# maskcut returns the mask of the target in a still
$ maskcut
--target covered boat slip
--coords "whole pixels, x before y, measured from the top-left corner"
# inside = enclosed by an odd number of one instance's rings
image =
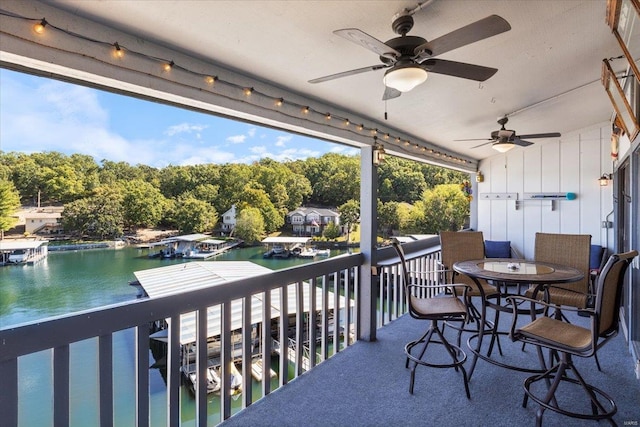
[[[0,243],[0,265],[3,265],[7,263],[20,264],[32,264],[46,257],[48,252],[47,240],[2,240]]]
[[[211,287],[230,281],[271,273],[270,269],[248,261],[223,261],[214,263],[194,261],[187,263],[133,272],[141,286],[150,298]],[[181,315],[180,344],[185,345],[196,341],[196,317],[194,312]],[[210,338],[219,336],[221,329],[221,315],[219,307],[208,307],[207,336]],[[261,293],[252,296],[251,324],[257,324],[262,322],[263,297]],[[231,332],[242,328],[243,313],[241,300],[232,301]],[[288,315],[291,316],[297,313],[298,308],[295,289],[296,283],[288,285],[287,299]],[[281,317],[281,301],[280,292],[272,292],[270,319]],[[311,284],[305,283],[303,288],[304,312],[309,310],[308,303]],[[333,292],[327,292],[327,307],[331,312],[335,307],[335,297]],[[319,287],[315,287],[316,301],[322,301],[324,291]],[[347,304],[344,296],[339,296],[339,308],[345,308]],[[353,300],[348,300],[349,307],[353,306]],[[171,319],[165,319],[169,325]]]

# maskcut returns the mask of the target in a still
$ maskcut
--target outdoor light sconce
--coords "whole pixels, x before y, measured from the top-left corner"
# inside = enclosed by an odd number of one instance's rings
[[[380,144],[376,143],[373,147],[373,156],[372,160],[373,164],[377,166],[382,163],[383,163],[385,156],[385,152],[384,147]]]
[[[609,182],[612,178],[611,174],[603,174],[598,180],[601,187],[603,187],[607,186]]]
[[[480,183],[484,182],[484,176],[481,171],[477,171],[479,172],[476,175],[476,182]]]

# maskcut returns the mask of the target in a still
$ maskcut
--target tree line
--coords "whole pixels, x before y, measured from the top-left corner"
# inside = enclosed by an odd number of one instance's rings
[[[357,222],[360,185],[360,157],[331,153],[303,160],[280,162],[267,158],[251,164],[206,164],[186,166],[171,165],[161,168],[104,160],[98,163],[91,156],[79,154],[66,155],[58,152],[31,153],[0,152],[0,229],[5,231],[11,227],[10,217],[20,205],[64,205],[62,223],[65,229],[80,235],[102,239],[120,237],[126,232],[141,228],[165,227],[178,230],[182,233],[213,231],[222,214],[235,204],[238,214],[236,232],[249,241],[259,240],[263,235],[283,228],[286,213],[301,206],[319,206],[336,208],[344,214],[343,223]],[[388,157],[378,167],[379,193],[378,220],[381,233],[385,234],[395,228],[407,233],[428,233],[446,229],[459,229],[468,214],[468,201],[460,186],[469,176],[464,173],[394,157]]]

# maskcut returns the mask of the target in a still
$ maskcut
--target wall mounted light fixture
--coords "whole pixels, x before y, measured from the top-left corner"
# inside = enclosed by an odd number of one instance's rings
[[[612,175],[610,174],[603,174],[598,180],[601,187],[603,187],[607,186],[609,182],[612,178]]]
[[[377,137],[373,137],[375,142],[373,148],[373,156],[372,160],[373,164],[377,166],[384,162],[385,154],[386,154],[384,148],[382,144],[377,143]]]
[[[476,182],[480,183],[484,182],[484,176],[481,171],[478,171],[476,175]]]

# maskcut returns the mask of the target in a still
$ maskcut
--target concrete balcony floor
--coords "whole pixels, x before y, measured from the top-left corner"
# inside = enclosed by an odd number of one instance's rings
[[[410,371],[405,368],[404,344],[417,338],[428,328],[428,322],[416,320],[406,315],[379,329],[376,342],[360,341],[252,405],[223,423],[224,427],[241,426],[412,426],[512,426],[535,425],[535,415],[539,406],[531,400],[526,408],[522,407],[524,379],[531,375],[506,369],[479,359],[470,383],[471,399],[467,400],[464,391],[462,374],[451,369],[438,369],[421,366],[417,367],[414,394],[408,392]],[[619,408],[614,418],[618,425],[637,425],[640,421],[640,382],[635,376],[634,365],[623,336],[620,334],[598,351],[602,372],[598,371],[593,358],[574,358],[574,362],[587,382],[603,390],[613,398]],[[528,345],[523,351],[520,343],[512,343],[507,336],[501,336],[503,356],[493,353],[497,359],[521,366],[538,367],[535,347]],[[543,419],[543,426],[573,426],[596,425],[595,421],[569,418],[546,410]],[[572,387],[566,394],[572,402],[586,402],[586,394]],[[500,330],[507,331],[511,321],[510,316],[503,314],[500,320]],[[470,353],[466,344],[469,333],[464,333],[462,346],[468,356],[465,366],[470,366]],[[455,343],[455,330],[446,327],[446,335]],[[445,350],[437,345],[429,350],[441,355]],[[586,318],[571,318],[572,323],[586,324]]]

